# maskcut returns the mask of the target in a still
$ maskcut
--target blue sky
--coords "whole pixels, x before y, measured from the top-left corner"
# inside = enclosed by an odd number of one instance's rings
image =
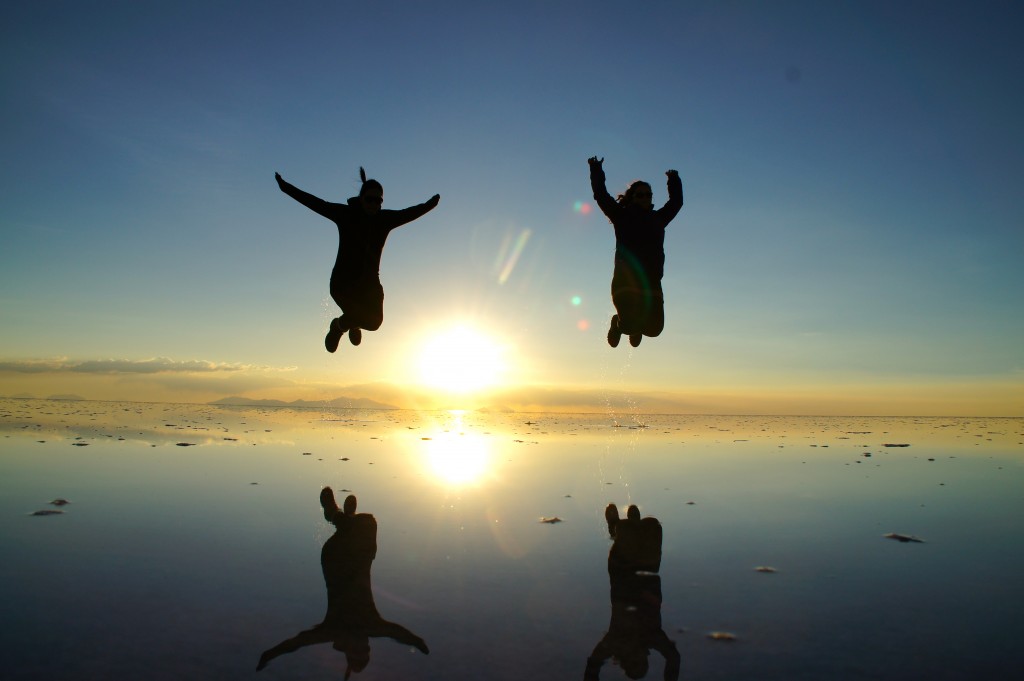
[[[538,396],[559,391],[636,395],[638,408],[781,411],[1020,413],[1024,410],[1024,210],[1017,185],[1021,179],[1024,54],[1018,44],[1023,11],[1013,3],[610,2],[514,3],[114,3],[38,2],[8,7],[2,33],[4,103],[0,277],[0,394],[74,392],[88,397],[203,400],[233,394],[286,399],[405,393],[419,346],[453,324],[472,323],[507,348],[507,387]],[[573,210],[590,197],[586,158],[603,155],[612,193],[638,177],[652,182],[658,205],[665,200],[664,170],[679,169],[687,202],[666,235],[666,331],[635,350],[606,346],[613,236],[603,215]],[[278,192],[273,172],[327,200],[343,201],[357,191],[359,165],[385,185],[385,207],[402,208],[441,193],[439,208],[391,235],[382,262],[386,322],[359,347],[324,353],[321,340],[334,310],[326,291],[337,241],[335,227]],[[526,241],[512,268],[508,244]]]

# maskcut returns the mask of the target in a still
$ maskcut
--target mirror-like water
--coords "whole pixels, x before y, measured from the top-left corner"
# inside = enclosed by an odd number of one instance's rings
[[[1022,668],[1020,603],[1024,602],[1024,419],[711,417],[624,414],[578,415],[267,409],[155,404],[0,400],[1,673],[4,679],[163,678],[252,678],[263,654],[262,678],[428,679],[488,679],[655,678],[720,679],[999,678]],[[330,485],[340,506],[353,494],[359,507],[326,520],[319,495]],[[605,511],[610,502],[623,517],[613,541]],[[924,541],[897,541],[888,532]],[[641,518],[626,519],[631,504]]]

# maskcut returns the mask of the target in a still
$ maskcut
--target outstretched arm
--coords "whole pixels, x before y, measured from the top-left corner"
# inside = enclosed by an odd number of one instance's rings
[[[424,203],[401,210],[397,211],[383,211],[390,214],[389,228],[395,228],[413,221],[424,215],[438,205],[440,198],[440,194],[436,194]]]
[[[599,159],[595,156],[588,159],[590,170],[590,179],[594,199],[605,215],[611,218],[613,213],[617,210],[617,204],[607,191],[606,186],[606,180],[603,168],[603,158]]]
[[[330,219],[330,213],[332,204],[299,189],[284,180],[279,173],[275,173],[275,178],[280,189],[289,196],[308,208],[321,215]]]
[[[665,205],[658,212],[662,217],[666,225],[675,217],[682,207],[684,202],[682,184],[678,173],[675,169],[666,171],[667,181],[667,187],[669,198]]]

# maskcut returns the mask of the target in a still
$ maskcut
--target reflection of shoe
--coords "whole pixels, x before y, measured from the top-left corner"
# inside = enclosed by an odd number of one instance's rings
[[[620,519],[618,509],[615,504],[610,503],[605,510],[605,517],[610,537],[614,539],[615,535],[615,528]]]
[[[610,326],[607,336],[607,343],[613,348],[617,347],[620,341],[622,333],[619,327],[619,319],[618,315],[612,315]]]
[[[320,496],[320,502],[322,507],[323,507],[325,518],[328,522],[332,521],[335,515],[339,510],[334,497],[333,491],[329,486],[322,489]]]
[[[353,346],[358,346],[361,342],[361,329],[357,327],[353,327],[353,328],[349,330],[349,340]]]
[[[631,347],[635,347],[639,346],[642,340],[642,334],[633,334],[629,336],[629,340]]]
[[[337,350],[340,340],[345,330],[341,323],[340,318],[336,318],[331,321],[328,333],[325,338],[325,346],[328,352],[333,353]]]

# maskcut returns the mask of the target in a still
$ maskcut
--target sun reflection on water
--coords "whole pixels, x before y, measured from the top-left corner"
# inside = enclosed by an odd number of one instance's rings
[[[464,430],[461,411],[448,412],[452,420],[446,424],[438,424],[430,436],[420,437],[419,450],[424,464],[432,476],[446,485],[455,486],[475,485],[481,483],[489,472],[492,460],[491,443],[486,436]]]

